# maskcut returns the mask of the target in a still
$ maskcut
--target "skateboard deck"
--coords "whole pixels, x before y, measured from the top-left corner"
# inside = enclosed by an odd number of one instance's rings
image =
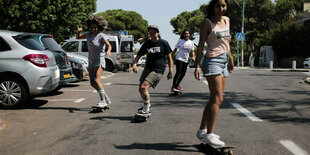
[[[171,91],[170,95],[173,96],[177,96],[182,94],[182,91]]]
[[[94,113],[103,112],[106,110],[110,109],[112,108],[108,105],[102,108],[94,106],[92,106],[92,111],[90,112]]]
[[[201,143],[201,149],[204,151],[208,152],[209,154],[218,155],[233,155],[233,153],[232,149],[236,147],[231,145],[220,146],[216,146],[208,144]]]
[[[133,117],[132,121],[135,123],[137,123],[146,122],[147,120],[150,116],[145,115],[136,113]]]

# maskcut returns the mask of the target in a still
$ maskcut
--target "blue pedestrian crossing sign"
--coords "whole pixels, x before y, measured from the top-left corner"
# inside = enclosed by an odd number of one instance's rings
[[[237,33],[237,41],[244,41],[245,37],[245,34],[243,33]]]

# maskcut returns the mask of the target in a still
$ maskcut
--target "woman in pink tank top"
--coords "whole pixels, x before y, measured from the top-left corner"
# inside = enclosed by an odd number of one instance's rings
[[[209,101],[204,110],[201,123],[200,128],[197,132],[197,137],[205,143],[211,144],[217,146],[225,146],[224,142],[220,140],[220,136],[214,134],[215,126],[216,119],[218,114],[220,105],[223,103],[223,92],[228,74],[228,72],[233,72],[233,62],[230,49],[229,43],[230,39],[229,24],[230,21],[228,17],[224,15],[227,9],[228,0],[211,0],[208,6],[207,13],[207,17],[202,26],[200,30],[200,38],[199,42],[197,55],[196,59],[196,63],[195,78],[199,81],[200,71],[200,67],[202,68],[203,74],[207,79],[210,92],[210,96]],[[202,56],[202,53],[205,43],[207,43],[207,51],[204,57],[203,61],[200,66],[200,61]]]

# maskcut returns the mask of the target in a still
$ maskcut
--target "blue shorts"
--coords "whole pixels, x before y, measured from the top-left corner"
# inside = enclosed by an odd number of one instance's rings
[[[204,57],[202,64],[202,69],[204,76],[218,75],[222,75],[223,77],[227,77],[229,75],[227,67],[228,57],[228,53],[226,52],[221,55],[213,58]]]
[[[106,64],[105,57],[98,57],[97,59],[90,61],[89,60],[88,68],[97,68],[101,67],[105,69],[106,68]]]

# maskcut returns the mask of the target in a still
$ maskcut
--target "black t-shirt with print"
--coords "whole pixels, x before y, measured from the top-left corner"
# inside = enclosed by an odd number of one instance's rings
[[[164,74],[166,64],[165,59],[166,61],[165,56],[172,52],[171,47],[170,47],[168,42],[162,39],[159,39],[158,42],[155,43],[150,40],[146,41],[141,47],[137,54],[140,56],[147,54],[146,64],[145,68],[149,69],[156,72],[157,73],[159,73]]]

